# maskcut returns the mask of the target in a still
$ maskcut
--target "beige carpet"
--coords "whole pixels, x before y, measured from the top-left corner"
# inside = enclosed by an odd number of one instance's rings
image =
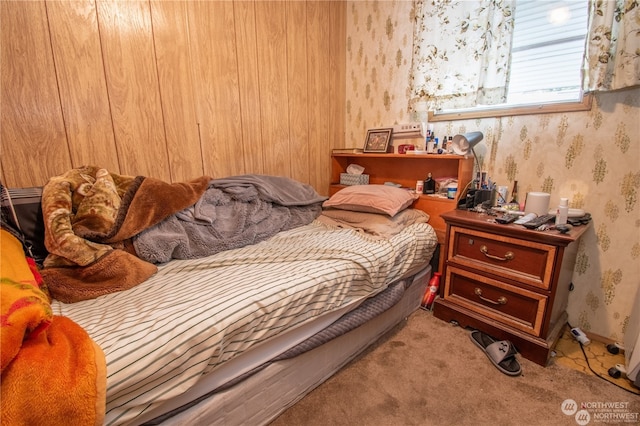
[[[311,425],[535,425],[640,424],[640,397],[593,376],[561,365],[554,359],[544,368],[518,356],[524,373],[518,377],[509,377],[499,372],[487,358],[485,354],[469,340],[469,331],[435,319],[430,312],[418,310],[363,354],[276,419],[270,426]],[[564,405],[565,410],[571,414],[563,414],[563,402],[573,400],[576,406]]]

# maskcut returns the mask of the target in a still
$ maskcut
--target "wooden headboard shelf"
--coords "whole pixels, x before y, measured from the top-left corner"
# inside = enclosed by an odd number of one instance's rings
[[[424,180],[429,172],[435,179],[449,177],[456,178],[461,189],[457,194],[455,199],[449,199],[438,196],[428,195],[421,195],[413,207],[422,210],[430,215],[429,222],[435,230],[440,244],[444,243],[446,226],[441,214],[455,209],[462,190],[472,179],[473,167],[473,158],[459,155],[437,154],[416,155],[412,154],[371,154],[349,153],[337,153],[332,155],[331,183],[329,190],[331,195],[345,187],[340,184],[340,174],[345,173],[348,166],[353,163],[365,167],[364,173],[369,174],[369,184],[383,184],[387,182],[394,182],[408,188],[415,188],[417,180]]]

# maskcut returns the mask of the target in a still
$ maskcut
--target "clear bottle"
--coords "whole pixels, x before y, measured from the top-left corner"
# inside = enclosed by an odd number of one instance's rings
[[[511,195],[511,199],[510,203],[513,203],[518,204],[518,180],[514,181],[513,187]]]
[[[434,194],[435,192],[435,181],[432,177],[432,173],[428,173],[428,177],[424,180],[423,191],[424,194]]]
[[[568,208],[568,198],[560,198],[560,203],[557,209],[555,224],[558,225],[567,223],[569,206]]]

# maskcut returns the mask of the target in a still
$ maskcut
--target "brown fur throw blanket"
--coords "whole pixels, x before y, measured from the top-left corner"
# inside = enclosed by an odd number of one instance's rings
[[[50,254],[45,260],[42,275],[53,297],[66,303],[95,298],[101,295],[128,289],[144,281],[158,270],[154,264],[172,260],[201,257],[259,242],[279,232],[310,223],[321,214],[323,198],[310,186],[285,177],[260,175],[245,175],[212,180],[205,176],[190,182],[169,184],[149,177],[122,176],[94,166],[72,169],[63,175],[51,179],[43,189],[42,208],[45,225],[45,243]]]
[[[157,271],[156,266],[140,259],[134,253],[129,239],[169,216],[194,204],[206,190],[210,177],[204,176],[190,182],[169,184],[156,179],[140,176],[136,177],[119,175],[95,166],[87,166],[71,170],[64,174],[50,179],[43,189],[42,208],[45,225],[45,244],[50,254],[46,259],[41,273],[53,297],[66,303],[95,298],[101,295],[128,289],[144,281]]]

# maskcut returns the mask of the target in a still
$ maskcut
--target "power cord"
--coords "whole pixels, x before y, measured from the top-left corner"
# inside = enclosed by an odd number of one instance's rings
[[[578,341],[585,360],[590,370],[593,374],[601,379],[618,387],[632,394],[636,395],[640,395],[640,393],[630,389],[624,387],[608,379],[608,377],[604,376],[597,372],[592,368],[590,364],[589,359],[584,349],[584,345]],[[569,329],[574,328],[567,322]]]

